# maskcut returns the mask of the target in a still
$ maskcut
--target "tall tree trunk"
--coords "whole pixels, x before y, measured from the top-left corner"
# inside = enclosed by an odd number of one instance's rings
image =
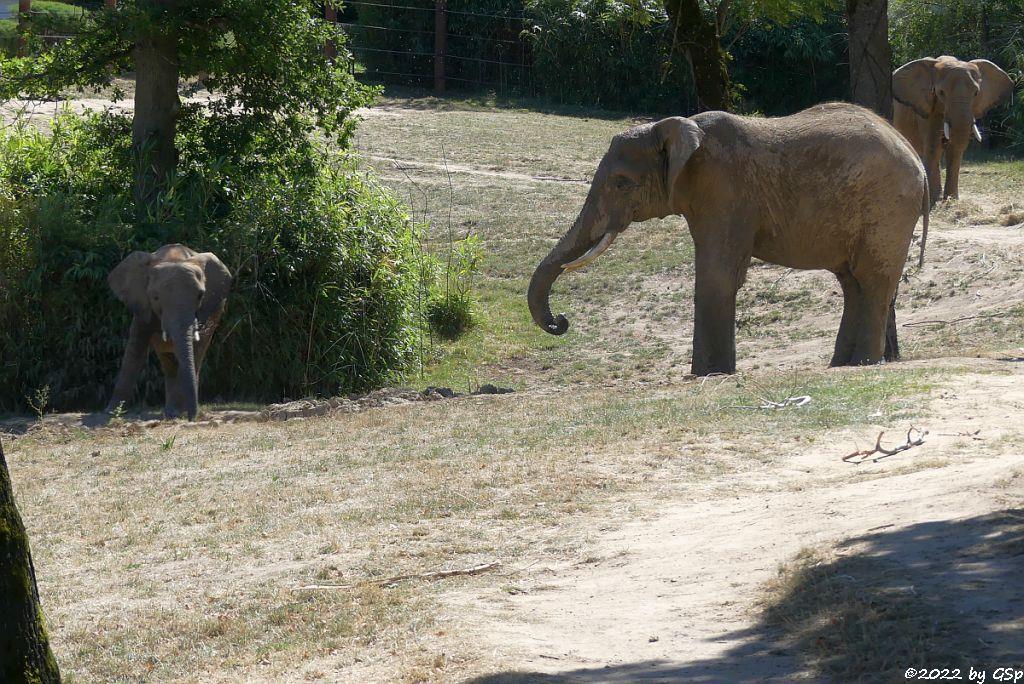
[[[888,36],[888,0],[847,0],[847,11],[852,101],[874,111],[884,118],[892,121],[892,53]]]
[[[663,0],[673,28],[672,52],[684,55],[692,67],[700,110],[718,110],[729,111],[733,107],[731,86],[728,69],[728,55],[722,47],[717,22],[707,17],[701,9],[699,0]]]
[[[133,148],[136,160],[135,197],[141,219],[154,212],[156,199],[166,177],[177,168],[178,155],[175,145],[176,124],[180,109],[178,92],[179,74],[177,36],[172,32],[160,33],[158,28],[150,34],[140,37],[135,46],[134,59],[136,74],[135,107],[133,125]],[[140,5],[149,9],[156,16],[176,4],[176,0],[141,0]],[[155,20],[154,25],[158,27],[163,23]]]
[[[0,681],[11,684],[59,684],[60,676],[56,661],[50,649],[43,614],[41,610],[27,534],[15,504],[10,476],[0,442]]]
[[[846,4],[849,35],[849,46],[852,101],[874,111],[885,119],[892,121],[893,115],[892,84],[892,53],[888,35],[888,0],[847,0]],[[896,294],[890,304],[886,327],[884,358],[888,361],[898,360],[900,356],[895,308],[896,300]]]

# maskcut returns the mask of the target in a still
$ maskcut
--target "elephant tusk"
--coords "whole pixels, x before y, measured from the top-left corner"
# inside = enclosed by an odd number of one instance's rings
[[[951,140],[951,136],[949,123],[948,122],[944,122],[944,126],[943,130],[944,132],[944,136],[947,140]]]
[[[570,272],[586,266],[598,258],[602,253],[608,249],[617,236],[612,232],[608,232],[602,238],[599,243],[582,256],[577,259],[562,266],[563,271]]]
[[[978,142],[982,142],[982,136],[981,132],[976,123],[973,126],[973,133],[975,138]]]
[[[198,320],[196,319],[193,324],[194,336],[194,341],[198,343],[200,340],[200,336]]]
[[[168,340],[168,335],[165,329],[162,332],[162,340],[165,342],[169,341]]]

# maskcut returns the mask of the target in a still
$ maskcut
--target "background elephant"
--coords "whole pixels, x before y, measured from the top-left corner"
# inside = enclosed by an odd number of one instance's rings
[[[939,196],[958,198],[958,180],[962,157],[972,137],[982,140],[975,121],[1012,91],[1013,82],[1005,72],[988,60],[979,59],[968,62],[947,56],[937,58],[923,58],[908,63],[896,70],[893,75],[894,125],[911,143],[925,164],[931,190],[931,202],[938,201]],[[942,192],[940,167],[943,135],[949,141],[945,151],[947,167],[945,188]]]
[[[165,378],[165,415],[172,418],[187,412],[189,420],[195,420],[198,408],[198,376],[212,337],[224,308],[231,282],[231,273],[213,253],[197,253],[181,244],[165,245],[154,253],[136,251],[127,256],[108,276],[108,283],[115,294],[132,312],[133,318],[119,374],[107,410],[111,411],[121,403],[129,401],[133,395],[139,374],[144,367],[150,347],[156,352]]]
[[[696,275],[692,373],[700,375],[735,372],[735,307],[737,291],[744,281],[751,257],[796,269],[827,269],[837,275],[844,294],[844,310],[831,365],[876,363],[882,358],[887,315],[905,262],[917,219],[924,213],[926,232],[928,203],[925,169],[911,147],[887,122],[859,106],[834,102],[781,118],[745,118],[721,112],[708,112],[689,118],[676,117],[636,127],[614,137],[595,174],[590,190],[577,221],[536,268],[529,287],[528,302],[534,322],[551,334],[563,334],[569,326],[564,315],[552,316],[549,306],[549,291],[559,275],[592,262],[632,223],[681,213],[686,219],[695,245]]]

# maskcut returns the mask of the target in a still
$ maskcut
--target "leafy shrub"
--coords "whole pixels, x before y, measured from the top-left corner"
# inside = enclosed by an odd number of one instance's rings
[[[533,81],[536,92],[559,102],[594,105],[609,108],[690,113],[696,111],[696,102],[688,65],[681,57],[671,55],[673,39],[671,27],[661,2],[620,2],[616,0],[528,0],[527,9],[535,21],[528,34],[534,57]]]
[[[431,289],[425,312],[427,322],[432,332],[443,340],[455,340],[475,326],[479,319],[477,303],[473,293],[473,281],[478,272],[483,252],[481,243],[476,236],[471,236],[449,245],[449,251],[445,263],[438,268],[441,272]]]
[[[477,320],[476,305],[475,300],[467,293],[443,290],[432,293],[426,308],[426,318],[432,332],[443,340],[455,340],[474,327]]]
[[[725,42],[732,43],[732,77],[740,88],[745,108],[771,116],[787,115],[824,101],[849,99],[848,45],[844,13],[838,9],[825,12],[821,23],[805,16],[784,26],[760,18],[736,30],[737,36],[729,36]]]
[[[285,150],[256,138],[248,152],[229,158],[217,150],[231,123],[192,114],[182,118],[179,134],[180,166],[151,221],[136,222],[131,189],[130,119],[98,113],[81,118],[66,114],[56,120],[51,137],[26,128],[9,129],[0,135],[0,345],[4,350],[0,379],[0,410],[24,409],[27,395],[49,386],[51,406],[58,409],[99,407],[108,397],[120,360],[131,316],[107,288],[106,276],[125,254],[177,241],[219,255],[235,276],[232,293],[203,371],[201,390],[206,397],[264,400],[361,390],[379,385],[403,370],[413,357],[419,332],[420,270],[416,230],[398,202],[357,169],[351,158],[320,152],[311,144]],[[152,359],[141,385],[145,400],[162,403],[162,380]]]

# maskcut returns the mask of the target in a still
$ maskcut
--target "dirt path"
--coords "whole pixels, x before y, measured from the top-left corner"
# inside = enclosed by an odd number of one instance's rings
[[[947,563],[948,554],[965,546],[973,534],[960,535],[958,523],[1023,504],[1021,492],[1001,484],[1024,465],[1022,453],[984,454],[973,445],[996,443],[1008,437],[1024,403],[1024,368],[1016,367],[1010,376],[969,373],[934,401],[928,427],[934,433],[914,457],[949,464],[901,474],[911,455],[898,455],[879,463],[854,467],[836,457],[852,447],[847,437],[827,442],[785,459],[770,490],[674,505],[652,521],[633,522],[594,541],[592,554],[607,560],[595,564],[551,566],[535,573],[516,596],[493,590],[472,600],[486,615],[477,635],[508,660],[503,674],[483,679],[487,682],[535,681],[542,673],[560,676],[540,681],[634,681],[783,682],[807,676],[798,662],[758,626],[755,602],[761,586],[775,575],[776,568],[803,548],[830,545],[859,535],[884,534],[890,558],[905,564],[932,563],[930,588],[942,593],[957,568]],[[995,608],[987,615],[992,624],[1024,620],[1016,582],[990,584],[987,598]],[[949,532],[912,544],[921,525],[948,527]],[[989,567],[988,576],[1012,578],[1016,569]],[[978,442],[955,435],[977,430],[985,437]]]

